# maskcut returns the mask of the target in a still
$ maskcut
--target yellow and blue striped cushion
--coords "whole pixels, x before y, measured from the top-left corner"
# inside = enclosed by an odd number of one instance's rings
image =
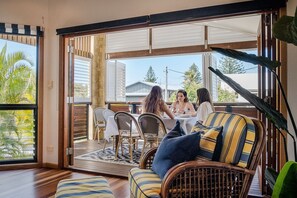
[[[84,197],[93,198],[99,198],[97,197],[104,198],[114,198],[114,196],[111,190],[107,181],[104,177],[99,176],[96,176],[88,178],[73,179],[69,179],[61,180],[58,185],[56,195],[55,193],[55,198],[64,198],[68,197],[75,198],[80,198]]]
[[[237,165],[241,167],[246,167],[248,162],[249,158],[255,139],[255,127],[252,120],[242,115],[235,114],[223,112],[216,112],[210,114],[204,124],[208,126],[223,126],[223,145],[221,154],[220,159],[221,162],[229,163]]]
[[[128,178],[130,186],[130,193],[134,196],[132,197],[143,198],[152,197],[156,198],[160,197],[161,184],[161,180],[159,176],[151,170],[149,169],[132,168],[129,173]]]
[[[202,135],[200,141],[200,150],[198,156],[199,159],[205,159],[209,160],[218,161],[219,160],[222,147],[222,126],[220,127],[208,127],[203,125],[199,122],[197,122],[193,127],[191,131],[192,132],[201,132]]]

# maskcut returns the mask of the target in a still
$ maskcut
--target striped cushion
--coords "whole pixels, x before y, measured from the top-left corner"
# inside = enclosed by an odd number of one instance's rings
[[[159,176],[151,170],[149,169],[132,168],[129,173],[128,178],[129,180],[131,197],[144,198],[150,197],[151,198],[159,198],[160,196],[161,184],[161,180]]]
[[[110,189],[109,185],[107,181],[104,177],[98,176],[94,177],[87,178],[73,179],[69,179],[61,180],[58,185],[57,187],[57,191],[55,195],[56,198],[67,198],[65,197],[78,198],[86,197],[90,198],[94,197],[99,198],[97,197],[108,198],[114,198],[113,194]]]
[[[221,162],[229,163],[237,165],[241,167],[246,167],[249,159],[250,153],[254,144],[255,138],[255,127],[252,120],[242,115],[234,114],[223,112],[216,112],[210,114],[204,124],[208,126],[223,126],[223,146],[220,158]]]
[[[201,132],[202,134],[200,142],[200,150],[197,158],[210,160],[217,161],[219,160],[222,146],[222,126],[220,127],[208,127],[203,125],[199,122],[197,122],[193,127],[191,132]]]

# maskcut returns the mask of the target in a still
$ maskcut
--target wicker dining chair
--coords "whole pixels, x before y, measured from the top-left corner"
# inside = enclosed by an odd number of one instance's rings
[[[115,161],[117,159],[120,145],[121,147],[122,154],[124,150],[123,145],[124,143],[128,144],[129,148],[130,158],[131,163],[133,160],[133,148],[137,148],[138,144],[138,140],[143,137],[142,133],[137,122],[137,120],[129,113],[120,111],[115,114],[114,118],[118,128],[119,133],[118,137],[118,141],[116,147]]]
[[[94,117],[95,130],[96,130],[93,136],[94,141],[96,139],[97,139],[99,144],[100,140],[100,133],[103,133],[105,128],[105,121],[103,115],[103,111],[106,109],[103,107],[98,107],[93,110],[94,114],[93,119]]]
[[[167,133],[167,131],[164,123],[160,117],[155,114],[151,113],[144,113],[139,116],[138,121],[139,125],[144,137],[144,141],[141,156],[142,156],[144,152],[147,148],[158,147],[158,146],[163,138]]]
[[[106,109],[102,112],[103,116],[103,117],[105,121],[106,124],[108,120],[109,115],[110,116],[114,116],[115,115],[115,111],[114,113],[113,111],[109,109]],[[112,137],[113,151],[114,149],[115,138],[113,135]],[[106,146],[106,145],[109,140],[105,139],[103,150],[105,150]]]
[[[209,115],[206,121],[206,126],[223,126],[224,133],[237,132],[245,128],[251,131],[245,136],[245,148],[241,151],[237,151],[241,154],[239,164],[233,164],[225,162],[226,158],[221,157],[219,161],[196,160],[184,162],[178,164],[169,169],[163,179],[151,169],[157,149],[153,148],[146,152],[142,158],[138,167],[131,169],[128,176],[130,187],[130,193],[131,197],[160,197],[164,198],[171,197],[189,197],[193,198],[198,197],[206,197],[215,198],[220,197],[224,198],[235,197],[243,198],[247,197],[255,172],[260,160],[265,144],[265,130],[262,122],[257,119],[247,118],[245,116],[223,112],[217,112]],[[238,125],[239,120],[245,122],[242,120],[248,120],[243,128]],[[225,146],[229,148],[235,144],[228,142]],[[244,152],[247,147],[250,153]],[[253,142],[248,141],[252,138]]]

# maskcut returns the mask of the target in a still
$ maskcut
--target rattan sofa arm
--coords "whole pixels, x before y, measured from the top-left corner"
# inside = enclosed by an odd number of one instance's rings
[[[161,186],[161,197],[168,197],[170,192],[175,192],[179,189],[185,188],[181,186],[177,187],[175,186],[172,190],[172,184],[176,183],[175,185],[179,183],[180,185],[184,185],[185,183],[189,183],[189,181],[193,181],[194,177],[198,180],[200,179],[204,182],[214,182],[211,180],[216,173],[216,171],[219,172],[218,177],[225,174],[229,176],[231,171],[235,176],[235,174],[245,176],[247,175],[252,177],[255,173],[255,171],[225,163],[212,161],[202,161],[196,160],[198,161],[194,161],[184,162],[179,164],[173,167],[168,171],[163,179]],[[204,177],[200,175],[207,173],[207,170],[213,170],[212,176]],[[191,187],[194,188],[199,185]],[[182,179],[185,182],[181,182]],[[194,191],[196,190],[191,189]]]
[[[144,154],[140,161],[139,166],[139,168],[144,169],[151,169],[153,160],[156,152],[157,151],[157,147],[153,147],[155,148],[152,148],[146,152]]]

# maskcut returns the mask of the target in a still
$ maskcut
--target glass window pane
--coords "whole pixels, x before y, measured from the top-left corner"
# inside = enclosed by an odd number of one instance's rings
[[[23,160],[33,160],[35,156],[35,127],[34,110],[0,110],[0,163],[4,161]]]
[[[0,104],[36,104],[36,47],[35,43],[31,44],[25,44],[4,39],[0,39]]]
[[[149,57],[115,60],[110,60],[107,62],[106,75],[106,100],[109,102],[117,101],[126,102],[143,102],[144,97],[148,95],[152,87],[156,85],[160,86],[163,90],[163,97],[167,102],[171,102],[175,101],[176,91],[179,89],[185,89],[188,93],[188,97],[191,102],[196,102],[196,90],[203,86],[202,58],[202,54],[184,54],[182,55],[177,55],[153,57]]]
[[[211,66],[218,69],[225,75],[229,77],[243,87],[252,93],[256,95],[258,94],[258,66],[253,64],[244,62],[216,53],[212,53],[216,64]],[[248,102],[242,96],[238,94],[228,85],[213,73],[212,78],[213,85],[216,84],[216,89],[213,90],[213,95],[215,95],[218,97],[214,97],[214,102],[222,102],[233,103],[231,102],[240,103],[244,103]],[[247,53],[252,54],[256,54],[258,50],[254,49],[249,50],[240,50]]]
[[[91,59],[82,57],[80,56],[75,56],[74,65],[74,101],[77,102],[91,102]]]

